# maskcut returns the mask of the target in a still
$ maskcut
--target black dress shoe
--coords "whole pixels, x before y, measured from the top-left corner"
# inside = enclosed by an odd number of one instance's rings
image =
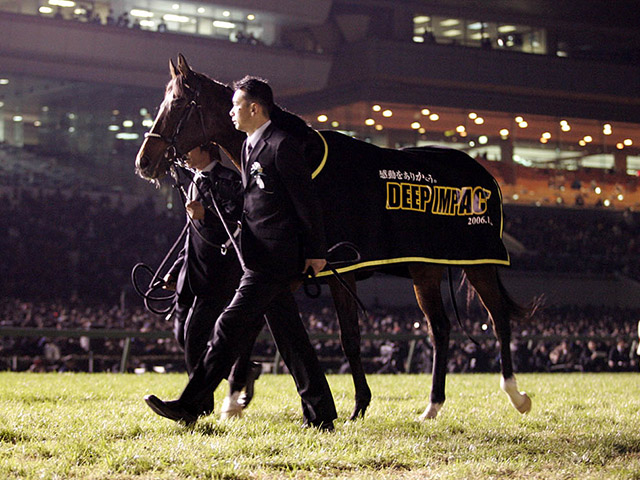
[[[175,401],[163,401],[154,395],[148,395],[143,398],[147,404],[156,414],[177,422],[183,422],[188,425],[195,423],[197,419],[197,416],[192,414],[184,409],[177,400]]]
[[[303,428],[315,428],[320,431],[327,432],[332,432],[335,430],[334,426],[333,421],[327,421],[309,422],[305,420],[302,425]]]

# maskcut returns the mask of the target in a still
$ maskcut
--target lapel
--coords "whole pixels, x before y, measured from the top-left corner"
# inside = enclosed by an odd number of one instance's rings
[[[274,130],[273,123],[267,127],[262,136],[252,150],[247,159],[246,152],[246,148],[247,140],[244,141],[242,151],[242,155],[243,159],[242,164],[243,169],[242,174],[243,186],[246,187],[249,182],[251,165],[255,162],[268,143],[268,140]]]

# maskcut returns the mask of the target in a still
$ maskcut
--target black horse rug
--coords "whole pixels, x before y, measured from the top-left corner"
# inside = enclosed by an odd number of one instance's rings
[[[336,132],[324,131],[319,133],[325,145],[324,155],[315,166],[313,174],[323,209],[328,246],[347,241],[353,243],[359,250],[361,257],[359,261],[341,266],[338,271],[342,272],[420,262],[454,265],[489,264],[509,265],[509,255],[502,241],[503,219],[501,192],[496,180],[480,165],[465,153],[454,149],[434,147],[419,147],[396,150],[377,147]],[[347,259],[350,254],[339,254],[330,258],[333,263]]]

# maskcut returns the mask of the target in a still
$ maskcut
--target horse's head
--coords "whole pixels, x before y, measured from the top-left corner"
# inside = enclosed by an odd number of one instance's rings
[[[233,91],[228,87],[192,70],[183,56],[179,55],[177,68],[171,60],[169,66],[171,78],[166,87],[164,100],[160,105],[155,121],[150,131],[146,134],[135,161],[137,175],[149,180],[158,180],[166,174],[172,162],[197,147],[213,141],[224,148],[233,161],[239,160],[239,151],[244,135],[235,129],[229,115]]]

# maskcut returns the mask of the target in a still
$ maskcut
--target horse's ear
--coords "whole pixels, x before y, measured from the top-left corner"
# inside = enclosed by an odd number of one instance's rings
[[[174,63],[173,62],[171,58],[169,62],[169,67],[171,78],[173,79],[179,75],[179,73]]]
[[[189,75],[191,72],[191,70],[184,56],[180,53],[178,55],[178,71],[184,75],[185,77]]]

